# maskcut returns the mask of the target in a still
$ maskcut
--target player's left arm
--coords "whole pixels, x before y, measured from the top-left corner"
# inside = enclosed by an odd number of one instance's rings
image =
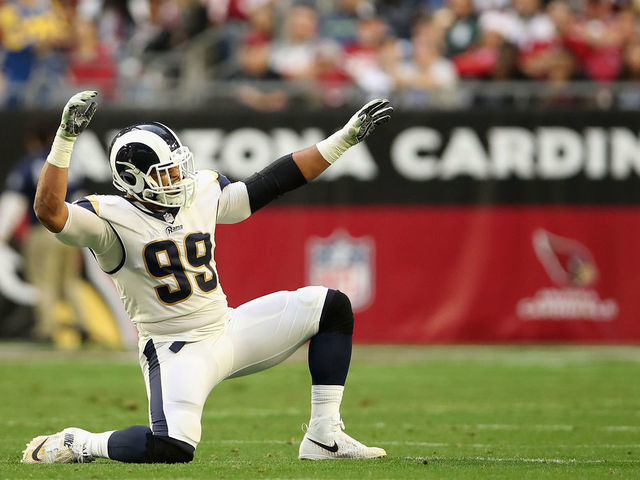
[[[317,144],[284,156],[244,181],[230,184],[223,190],[220,200],[218,214],[218,223],[235,223],[241,221],[283,194],[306,184],[317,177],[351,147],[363,141],[376,127],[389,121],[393,110],[387,99],[377,99],[371,101],[358,110],[340,130]]]

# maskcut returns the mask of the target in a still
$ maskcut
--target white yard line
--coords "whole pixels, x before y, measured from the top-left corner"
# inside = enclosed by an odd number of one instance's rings
[[[463,424],[460,428],[483,430],[525,430],[548,431],[570,431],[574,429],[574,425],[556,424],[532,424],[526,425],[504,424]]]
[[[640,426],[620,425],[618,426],[608,426],[600,427],[601,430],[617,432],[636,432],[640,431]]]
[[[544,458],[509,457],[504,458],[494,457],[404,457],[405,459],[432,462],[443,461],[467,461],[490,462],[498,463],[505,462],[539,463],[542,464],[598,464],[615,463],[636,464],[640,463],[640,460],[612,460],[598,459],[588,460],[566,459]]]
[[[374,441],[375,445],[390,446],[417,446],[435,448],[458,448],[462,447],[494,449],[499,448],[503,448],[501,445],[477,443],[456,443],[401,441]],[[543,445],[509,445],[509,448],[525,449],[538,448],[550,449],[557,448],[564,448],[585,449],[596,448],[627,449],[640,448],[640,444],[599,444],[595,445],[583,444],[547,444]],[[230,439],[224,440],[208,439],[203,442],[209,443],[232,444],[291,444],[292,440],[286,441],[269,439],[259,440],[242,440]],[[296,438],[292,441],[296,444],[300,440]]]
[[[550,431],[572,431],[577,428],[575,425],[561,424],[526,424],[522,425],[510,424],[462,424],[451,426],[467,430],[517,431],[519,430]],[[615,432],[636,432],[640,431],[640,426],[636,425],[617,425],[615,426],[603,426],[591,427],[593,430]],[[585,429],[584,425],[578,428]]]

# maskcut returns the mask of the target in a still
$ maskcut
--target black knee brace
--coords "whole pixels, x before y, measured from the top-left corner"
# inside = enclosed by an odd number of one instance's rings
[[[353,335],[354,319],[353,312],[349,298],[345,294],[338,290],[329,289],[326,297],[321,316],[319,326],[319,332],[338,332]]]
[[[157,436],[150,433],[147,437],[146,458],[147,463],[188,463],[193,460],[195,448],[186,442],[165,436]]]

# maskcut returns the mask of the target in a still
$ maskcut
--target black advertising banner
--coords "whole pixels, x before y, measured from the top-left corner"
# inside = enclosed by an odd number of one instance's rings
[[[629,112],[501,112],[465,111],[453,112],[396,113],[392,122],[379,128],[365,144],[355,147],[311,185],[279,201],[284,204],[421,204],[430,205],[511,204],[640,204],[640,115]],[[80,137],[74,157],[74,167],[86,175],[99,191],[111,191],[106,150],[110,140],[118,129],[137,121],[159,120],[175,130],[194,153],[197,167],[216,169],[232,179],[246,178],[282,155],[313,144],[336,130],[351,115],[348,111],[290,112],[274,114],[203,111],[112,111],[98,110],[89,130]],[[2,112],[0,116],[4,165],[16,163],[24,149],[22,140],[26,128],[35,121],[45,122],[56,128],[58,112]]]
[[[378,129],[365,144],[352,149],[310,185],[292,192],[244,222],[216,227],[216,266],[231,307],[274,291],[321,284],[347,292],[357,316],[355,340],[370,342],[530,342],[534,341],[639,342],[640,278],[640,114],[608,112],[478,112],[396,112],[392,121]],[[347,111],[262,113],[201,111],[113,111],[101,108],[76,144],[70,174],[87,177],[89,191],[113,193],[106,147],[119,129],[138,121],[160,121],[170,126],[193,152],[198,168],[214,169],[233,179],[245,179],[282,155],[315,144],[340,127],[352,113]],[[56,127],[60,112],[2,112],[0,118],[5,177],[24,152],[24,132],[36,121]]]

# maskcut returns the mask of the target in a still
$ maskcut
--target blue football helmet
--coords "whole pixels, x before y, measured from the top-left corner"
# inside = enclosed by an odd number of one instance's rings
[[[193,156],[188,147],[182,145],[175,133],[166,126],[158,122],[134,124],[121,130],[112,141],[109,150],[109,155],[113,178],[113,183],[117,189],[142,202],[148,202],[163,207],[188,207],[191,203],[195,190],[195,172]]]

